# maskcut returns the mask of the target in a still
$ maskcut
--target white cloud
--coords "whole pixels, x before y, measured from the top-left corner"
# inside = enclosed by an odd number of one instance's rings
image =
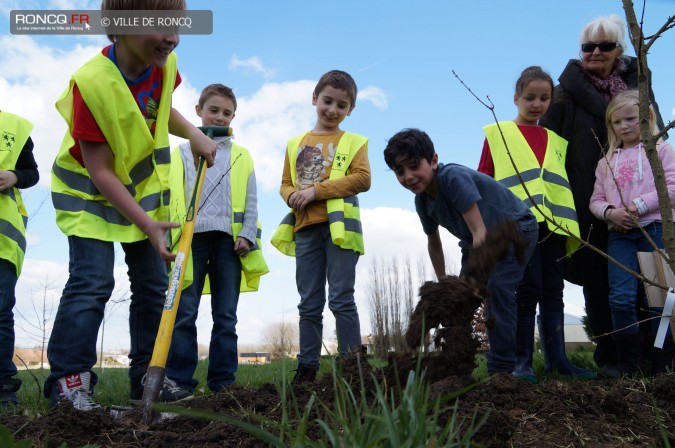
[[[585,315],[585,301],[582,287],[565,281],[564,297],[565,313],[580,317]]]
[[[72,70],[80,66],[100,50],[100,45],[83,46],[78,44],[69,52],[57,48],[40,46],[37,41],[28,36],[0,36],[0,58],[3,62],[3,69],[0,73],[0,108],[30,119],[34,126],[31,137],[34,142],[34,155],[40,171],[41,185],[49,186],[50,180],[50,168],[59,149],[67,125],[56,110],[54,104],[66,87]]]
[[[251,57],[247,59],[241,59],[236,54],[231,57],[228,67],[231,70],[238,70],[240,69],[246,72],[252,71],[261,75],[267,79],[274,77],[276,73],[276,71],[265,66],[261,59],[258,57]]]
[[[44,306],[47,327],[51,330],[63,289],[68,278],[68,264],[51,261],[26,258],[16,288],[16,305],[14,309],[16,337],[16,346],[31,347],[38,345],[40,323]],[[128,322],[128,301],[117,305],[112,302],[128,297],[129,284],[125,265],[119,265],[114,268],[115,284],[115,289],[106,310],[111,315],[106,315],[106,344],[125,347],[129,347]]]
[[[101,6],[101,0],[50,0],[47,7],[43,9],[52,9],[73,10],[77,9],[94,10],[100,10]],[[25,9],[26,7],[22,7]]]
[[[311,104],[311,96],[315,81],[301,80],[281,83],[266,83],[250,97],[238,98],[238,106],[237,115],[232,123],[236,141],[250,150],[255,164],[256,176],[259,188],[268,191],[276,191],[279,187],[285,151],[285,143],[289,138],[311,129],[315,120],[315,111]]]
[[[373,86],[368,86],[358,91],[357,101],[364,101],[371,102],[377,109],[382,111],[388,109],[388,99],[386,94],[381,88]]]
[[[100,10],[101,4],[101,0],[50,0],[47,2],[39,0],[3,0],[0,4],[0,12],[8,17],[11,10],[49,10],[53,9],[60,10],[77,10],[81,9],[88,10]]]
[[[27,246],[33,246],[38,245],[42,242],[42,238],[41,236],[28,231],[26,231],[26,238]]]

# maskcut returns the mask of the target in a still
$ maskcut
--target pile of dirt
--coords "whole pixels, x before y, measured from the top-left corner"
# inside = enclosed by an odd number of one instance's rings
[[[578,446],[608,447],[641,446],[669,446],[675,442],[675,374],[664,375],[651,379],[617,380],[546,380],[537,385],[515,379],[509,374],[497,374],[478,386],[472,378],[478,342],[473,337],[472,319],[484,296],[483,285],[496,260],[513,247],[522,255],[522,244],[513,228],[506,226],[499,232],[491,232],[491,239],[472,255],[474,262],[467,267],[464,276],[447,278],[438,283],[427,283],[420,290],[420,300],[414,313],[406,337],[412,352],[391,355],[386,369],[373,371],[364,350],[359,350],[341,359],[339,372],[359,398],[362,390],[373,393],[373,375],[382,384],[393,385],[415,367],[420,348],[428,346],[427,329],[436,329],[433,338],[436,351],[426,354],[419,360],[425,369],[432,399],[451,397],[459,390],[467,388],[462,396],[444,403],[441,425],[456,414],[466,431],[472,422],[483,422],[473,439],[478,444],[486,446],[549,447]],[[295,428],[306,405],[314,396],[316,402],[331,409],[335,399],[334,379],[332,375],[324,375],[315,383],[294,388],[293,401],[284,396],[270,383],[255,389],[235,386],[220,394],[198,398],[182,403],[183,407],[215,413],[222,418],[217,421],[180,416],[147,426],[141,425],[141,409],[130,411],[115,420],[106,412],[80,412],[65,403],[37,418],[0,416],[0,423],[15,433],[15,439],[32,439],[35,447],[57,447],[64,443],[71,448],[91,444],[115,447],[263,447],[268,445],[239,427],[230,423],[232,419],[248,422],[278,435],[276,424],[285,419]],[[321,439],[321,428],[314,423],[319,414],[310,415],[311,424],[306,433],[314,440]],[[288,413],[283,416],[284,402]]]
[[[487,446],[549,447],[578,446],[622,447],[629,446],[664,446],[663,437],[675,443],[675,375],[663,375],[651,380],[582,380],[568,381],[552,380],[536,385],[516,380],[508,374],[501,374],[463,394],[457,403],[458,416],[466,421],[486,419],[474,439],[476,443]],[[1,416],[0,423],[15,433],[15,439],[31,438],[36,447],[57,447],[65,442],[69,448],[92,444],[113,447],[262,447],[267,445],[242,429],[224,422],[178,417],[145,427],[140,424],[141,416],[140,409],[128,413],[116,420],[104,412],[80,412],[67,405],[62,405],[43,416],[35,418]],[[267,384],[255,389],[236,386],[221,394],[186,401],[183,406],[216,413],[221,416],[250,422],[255,425],[264,425],[266,421],[280,422],[282,417],[282,400],[274,385]],[[431,384],[431,398],[445,397],[474,382],[470,377],[451,376]],[[330,406],[334,401],[333,378],[325,374],[312,388],[319,401]],[[359,370],[367,376],[371,373],[368,364],[352,360],[345,370],[345,376],[358,375]],[[301,387],[295,391],[297,406],[301,410],[312,394],[311,388]],[[443,419],[451,418],[455,403],[448,402],[443,411]],[[319,439],[321,429],[315,424],[307,432],[315,439]],[[297,416],[291,415],[291,421],[297,421]],[[276,431],[267,424],[271,434]]]

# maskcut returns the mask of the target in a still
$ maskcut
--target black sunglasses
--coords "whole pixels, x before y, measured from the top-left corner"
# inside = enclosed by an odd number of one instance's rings
[[[603,43],[587,43],[581,44],[581,49],[583,52],[590,53],[594,52],[597,47],[601,52],[609,52],[615,49],[619,45],[615,42],[605,42]]]

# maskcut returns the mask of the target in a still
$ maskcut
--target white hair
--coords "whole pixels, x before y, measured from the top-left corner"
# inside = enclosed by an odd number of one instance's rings
[[[606,40],[616,42],[621,48],[621,55],[626,51],[626,25],[622,18],[615,14],[611,14],[610,16],[597,18],[584,26],[580,35],[580,43],[597,42],[597,37],[602,34]]]

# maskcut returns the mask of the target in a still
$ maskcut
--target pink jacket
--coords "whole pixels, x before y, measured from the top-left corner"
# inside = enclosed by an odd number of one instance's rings
[[[627,149],[617,148],[609,156],[609,160],[603,157],[598,163],[595,173],[596,179],[589,207],[591,211],[597,218],[605,220],[604,213],[608,207],[623,208],[621,196],[626,205],[640,202],[647,210],[638,217],[641,227],[651,222],[661,220],[657,194],[652,170],[642,145]],[[672,207],[675,204],[675,152],[669,143],[659,143],[656,148],[662,163]],[[610,222],[608,227],[614,226]]]

